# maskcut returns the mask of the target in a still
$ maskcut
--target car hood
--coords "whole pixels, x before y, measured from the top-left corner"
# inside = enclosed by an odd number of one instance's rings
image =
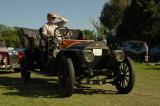
[[[14,50],[14,48],[10,48],[2,47],[1,49],[0,47],[0,52],[8,52],[12,50]]]
[[[71,45],[68,49],[78,49],[83,50],[89,48],[108,48],[106,44],[107,43],[105,43],[101,41],[94,41],[90,42],[82,42]]]

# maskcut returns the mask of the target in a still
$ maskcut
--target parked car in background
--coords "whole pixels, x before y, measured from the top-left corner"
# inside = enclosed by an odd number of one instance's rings
[[[20,66],[21,58],[23,57],[23,53],[20,52],[23,52],[19,49],[15,49],[10,47],[0,47],[0,71],[5,71],[14,69],[12,70],[17,71],[18,71]]]
[[[160,45],[158,45],[150,49],[150,53],[149,53],[151,61],[155,61],[156,62],[160,61]]]
[[[140,58],[141,60],[141,57],[145,51],[145,47],[144,42],[140,41],[123,41],[125,42],[121,42],[118,46],[118,48],[122,49],[125,53],[133,59],[139,60]]]

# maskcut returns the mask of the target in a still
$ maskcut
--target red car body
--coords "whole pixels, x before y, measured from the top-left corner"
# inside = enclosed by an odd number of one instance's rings
[[[68,39],[64,39],[66,40],[62,40],[62,42],[60,44],[60,49],[64,49],[69,47],[75,44],[83,42],[89,42],[94,40],[78,40]]]
[[[3,47],[1,48],[0,49],[0,71],[4,70],[17,69],[19,68],[20,64],[20,59],[22,58],[21,54],[22,55],[21,51],[13,49],[14,48],[9,48]]]

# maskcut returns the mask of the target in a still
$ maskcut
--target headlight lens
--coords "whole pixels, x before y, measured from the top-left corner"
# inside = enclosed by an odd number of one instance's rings
[[[94,61],[94,55],[92,51],[90,50],[85,50],[83,54],[84,56],[85,61],[90,62]]]
[[[117,61],[121,62],[122,61],[125,59],[125,53],[121,50],[115,50],[112,52],[114,57],[116,60]]]

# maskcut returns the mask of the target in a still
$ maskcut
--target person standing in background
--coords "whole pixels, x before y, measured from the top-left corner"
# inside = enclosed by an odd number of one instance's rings
[[[149,50],[148,46],[146,42],[144,42],[145,52],[145,56],[144,56],[146,64],[147,62],[148,64],[148,57],[149,59],[148,54]]]
[[[149,50],[148,46],[146,42],[144,42],[144,50],[145,50],[142,54],[141,56],[140,63],[145,62],[149,63],[148,62],[148,54]]]

